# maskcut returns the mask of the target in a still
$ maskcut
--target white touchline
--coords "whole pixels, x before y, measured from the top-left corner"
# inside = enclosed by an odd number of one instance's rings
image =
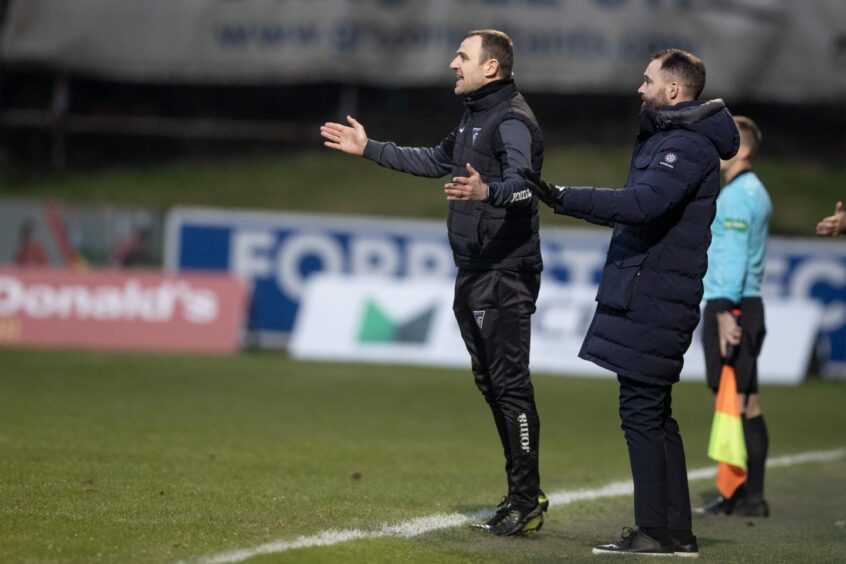
[[[240,549],[200,558],[193,561],[199,564],[225,564],[239,562],[261,555],[279,553],[297,549],[333,545],[364,538],[395,537],[409,538],[437,530],[459,526],[489,514],[490,509],[473,514],[454,513],[450,514],[434,514],[410,520],[394,525],[384,525],[374,530],[329,530],[310,536],[301,536],[293,540],[280,540],[250,548]],[[567,505],[574,502],[629,495],[633,492],[632,482],[628,480],[608,483],[600,488],[558,491],[548,495],[551,506]],[[806,463],[832,461],[846,456],[846,448],[826,451],[814,451],[772,458],[767,463],[767,468],[789,466]],[[693,481],[716,477],[716,467],[708,467],[688,471],[688,479]]]

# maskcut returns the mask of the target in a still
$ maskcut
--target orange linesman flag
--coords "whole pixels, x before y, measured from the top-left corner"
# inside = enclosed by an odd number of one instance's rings
[[[746,482],[747,470],[747,456],[744,433],[740,416],[740,409],[738,401],[735,370],[733,366],[725,364],[722,368],[708,450],[708,456],[718,462],[717,487],[721,495],[727,499],[731,497],[739,486]]]

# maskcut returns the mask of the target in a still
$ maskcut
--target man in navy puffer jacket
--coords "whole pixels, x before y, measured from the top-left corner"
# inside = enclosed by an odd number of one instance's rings
[[[683,445],[679,429],[671,414],[671,385],[678,381],[692,334],[698,323],[710,240],[710,227],[716,211],[715,201],[720,189],[720,159],[728,159],[738,151],[739,136],[732,117],[721,100],[697,101],[705,82],[705,67],[698,58],[681,50],[669,49],[656,53],[644,73],[644,80],[638,92],[643,101],[639,132],[627,181],[623,189],[554,186],[527,169],[524,173],[533,192],[556,212],[614,228],[596,299],[598,304],[579,356],[616,373],[620,384],[620,416],[628,447],[633,475],[636,530],[626,528],[620,541],[595,547],[594,553],[625,552],[695,556],[699,549],[691,528],[691,513]]]

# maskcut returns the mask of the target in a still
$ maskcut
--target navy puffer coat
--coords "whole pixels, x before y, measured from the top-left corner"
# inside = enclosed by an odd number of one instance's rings
[[[667,385],[678,381],[686,351],[698,322],[703,289],[702,280],[707,268],[707,252],[711,239],[710,228],[716,209],[715,201],[720,189],[720,158],[728,159],[738,151],[739,136],[732,117],[721,100],[686,102],[660,111],[644,110],[641,114],[640,133],[634,149],[628,179],[622,190],[574,187],[564,189],[554,211],[614,227],[596,299],[598,304],[579,356],[620,375],[650,384]]]

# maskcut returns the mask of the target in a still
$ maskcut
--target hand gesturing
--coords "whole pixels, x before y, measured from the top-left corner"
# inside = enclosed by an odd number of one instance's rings
[[[321,126],[320,131],[321,135],[325,139],[324,146],[353,155],[362,155],[367,142],[367,136],[364,127],[356,120],[350,116],[346,116],[350,127],[339,123],[328,122]]]

